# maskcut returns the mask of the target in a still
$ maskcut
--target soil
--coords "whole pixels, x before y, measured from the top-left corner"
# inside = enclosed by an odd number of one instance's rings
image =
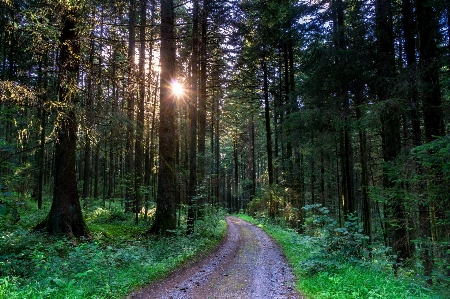
[[[146,298],[159,299],[196,299],[217,298],[224,299],[228,298],[269,299],[304,299],[294,288],[294,277],[278,245],[261,229],[245,221],[235,217],[227,217],[228,230],[224,242],[218,247],[214,253],[190,266],[174,273],[166,279],[140,290],[127,298],[132,299],[142,299]]]

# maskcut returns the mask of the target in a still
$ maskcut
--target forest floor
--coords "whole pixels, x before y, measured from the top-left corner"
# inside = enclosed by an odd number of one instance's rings
[[[167,278],[133,293],[127,298],[132,299],[156,298],[167,299],[171,298],[175,299],[218,298],[222,299],[229,298],[243,298],[300,299],[304,298],[294,288],[294,277],[281,250],[272,238],[267,235],[263,230],[241,219],[234,217],[227,217],[228,230],[225,240],[212,254],[184,269],[179,270]]]

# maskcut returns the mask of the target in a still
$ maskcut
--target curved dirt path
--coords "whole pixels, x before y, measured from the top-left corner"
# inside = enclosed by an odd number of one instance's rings
[[[141,299],[146,298],[163,299],[204,299],[211,298],[224,299],[228,298],[269,299],[300,299],[304,298],[294,289],[294,278],[284,256],[274,241],[264,232],[259,228],[245,221],[235,217],[227,217],[228,229],[226,239],[213,254],[188,268],[175,273],[168,278],[131,295],[128,299]]]

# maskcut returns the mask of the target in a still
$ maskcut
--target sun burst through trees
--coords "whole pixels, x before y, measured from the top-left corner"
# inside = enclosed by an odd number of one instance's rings
[[[184,93],[184,89],[182,84],[177,81],[174,81],[171,83],[172,87],[172,91],[175,96],[178,97],[182,96]]]

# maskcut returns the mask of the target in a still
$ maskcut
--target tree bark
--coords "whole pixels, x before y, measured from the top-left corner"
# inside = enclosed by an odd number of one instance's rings
[[[135,200],[134,204],[135,222],[137,225],[139,218],[139,214],[142,207],[142,201],[143,197],[141,188],[144,182],[144,170],[143,172],[144,164],[144,138],[145,106],[145,93],[146,89],[145,69],[146,40],[145,31],[147,22],[146,19],[147,0],[141,0],[140,21],[139,36],[140,40],[139,57],[139,74],[138,78],[139,86],[139,97],[137,119],[136,137],[135,146],[135,179],[134,177],[135,185]]]
[[[134,181],[133,160],[133,143],[135,140],[134,120],[135,106],[134,95],[135,67],[134,69],[136,34],[135,35],[136,15],[136,0],[130,0],[129,15],[128,58],[128,67],[127,71],[128,75],[128,89],[126,93],[127,111],[128,122],[127,124],[125,152],[125,181],[126,179],[125,188],[125,212],[133,212],[133,205],[135,198]]]
[[[92,118],[93,100],[93,75],[94,53],[94,45],[93,36],[91,36],[89,57],[88,76],[87,96],[85,105],[86,117],[87,122],[85,130],[85,143],[83,173],[83,185],[82,192],[83,204],[83,208],[86,209],[88,204],[89,193],[91,173],[91,149],[90,130]]]
[[[196,218],[197,202],[196,198],[197,176],[197,109],[198,87],[198,39],[199,7],[198,0],[193,0],[193,28],[191,64],[191,91],[189,94],[189,103],[188,101],[190,118],[189,133],[189,162],[188,203],[188,210],[187,229],[186,233],[189,235],[194,232],[194,226]],[[204,145],[205,137],[203,134],[203,152],[204,150]],[[199,136],[199,148],[200,146],[200,142],[201,136]]]
[[[419,45],[419,63],[421,75],[422,89],[423,115],[425,131],[425,141],[428,142],[435,140],[437,136],[443,136],[445,131],[444,128],[442,110],[442,101],[439,77],[439,51],[438,44],[440,32],[439,31],[439,17],[435,10],[435,8],[424,1],[416,1],[416,5]],[[424,269],[424,274],[427,278],[427,283],[432,284],[431,278],[433,267],[431,236],[430,205],[435,205],[435,200],[431,198],[427,198],[426,200],[419,203],[419,236],[422,246],[421,256]],[[438,210],[437,217],[443,219],[446,217],[443,212]]]
[[[200,62],[199,83],[198,124],[198,183],[202,185],[206,182],[205,181],[206,141],[206,121],[207,99],[207,47],[207,18],[208,0],[203,0],[203,7],[201,13],[201,35],[199,43],[200,47]],[[199,194],[198,208],[199,214],[199,218],[203,217],[205,205],[207,204],[207,198],[206,194]]]
[[[250,140],[249,155],[250,159],[249,164],[249,178],[251,181],[251,185],[249,195],[249,199],[251,202],[256,194],[256,178],[255,167],[256,169],[255,162],[255,126],[253,117],[253,113],[250,122],[250,126],[249,130]]]
[[[410,105],[411,117],[411,124],[413,144],[415,146],[422,144],[422,135],[420,126],[419,105],[416,81],[416,50],[415,33],[414,28],[416,27],[414,21],[412,0],[402,0],[402,26],[404,34],[404,49],[407,65],[408,89],[408,97]]]
[[[273,184],[274,180],[273,173],[273,164],[272,157],[273,159],[272,148],[272,142],[270,118],[269,94],[268,85],[268,72],[266,58],[264,54],[262,66],[263,68],[263,85],[265,117],[266,142],[267,159],[268,167],[268,181],[269,189]],[[273,219],[276,215],[275,204],[273,201],[272,190],[269,190],[269,217]]]
[[[159,137],[159,160],[158,191],[156,201],[157,204],[154,223],[150,230],[151,233],[156,233],[167,234],[172,230],[176,229],[176,161],[176,140],[178,139],[176,128],[176,107],[175,98],[171,89],[171,84],[175,77],[175,64],[176,60],[175,53],[174,24],[173,0],[161,0],[161,46],[160,63],[161,67],[160,84],[160,114]]]
[[[383,170],[383,188],[388,189],[394,187],[395,183],[389,175],[389,164],[393,162],[399,154],[401,148],[400,117],[401,113],[397,104],[391,96],[390,92],[391,88],[391,82],[394,76],[394,68],[395,64],[393,31],[392,12],[392,5],[391,0],[377,0],[375,4],[376,14],[376,26],[378,66],[378,74],[379,80],[376,87],[379,100],[383,105],[383,109],[380,117],[382,128],[382,149],[385,166]],[[397,196],[391,196],[386,205],[391,243],[394,254],[397,255],[397,263],[394,267],[394,272],[397,273],[397,268],[406,260],[411,257],[407,232],[405,214],[402,198]]]
[[[51,234],[65,234],[70,237],[89,237],[89,232],[83,218],[78,193],[76,173],[76,152],[77,124],[74,104],[75,104],[77,89],[77,77],[79,69],[79,57],[80,53],[79,36],[77,25],[79,14],[76,8],[64,7],[62,18],[63,22],[62,31],[60,37],[60,45],[59,66],[60,70],[59,85],[59,100],[67,106],[66,111],[60,111],[57,126],[57,138],[55,146],[55,158],[54,193],[53,200],[50,212],[46,219],[35,228],[39,229],[44,228]]]
[[[48,72],[42,73],[42,64],[47,70],[48,64],[48,56],[45,52],[43,55],[43,61],[40,62],[39,73],[40,82],[38,87],[41,88],[42,107],[39,110],[40,126],[39,138],[40,142],[39,147],[37,154],[37,167],[38,171],[37,182],[37,197],[38,209],[42,209],[43,199],[44,171],[45,145],[45,140],[47,121],[47,112],[44,107],[45,103],[47,102],[48,76]]]

